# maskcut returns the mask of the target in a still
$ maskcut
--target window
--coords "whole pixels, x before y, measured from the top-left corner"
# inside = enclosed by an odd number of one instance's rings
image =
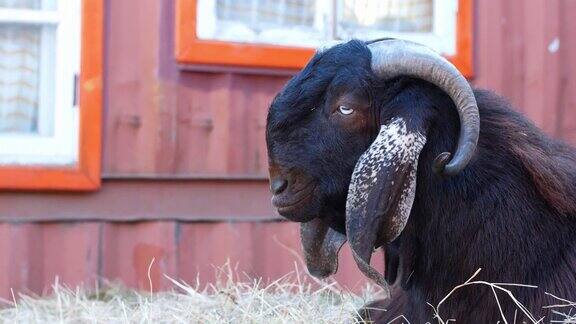
[[[0,188],[40,189],[91,189],[99,186],[99,148],[101,97],[101,39],[102,29],[101,0],[0,0]]]
[[[79,72],[80,13],[78,0],[63,1],[59,6],[56,0],[0,0],[0,63],[0,85],[0,164],[17,164],[32,165],[36,164],[55,165],[64,165],[77,163],[78,139],[78,108],[74,99],[75,79]]]
[[[317,46],[330,37],[326,22],[330,14],[330,10],[324,6],[326,1],[306,0],[288,1],[260,0],[254,1],[198,0],[197,33],[199,39],[252,43],[313,47]]]
[[[313,48],[353,38],[366,39],[389,37],[407,39],[427,45],[451,59],[464,74],[471,75],[471,0],[244,0],[179,0],[177,14],[177,57],[182,63],[238,65],[243,66],[301,68],[313,53]]]

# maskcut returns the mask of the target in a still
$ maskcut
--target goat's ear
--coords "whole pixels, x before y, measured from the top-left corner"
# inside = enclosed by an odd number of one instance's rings
[[[424,122],[426,113],[422,114],[413,110],[422,108],[409,107],[401,111],[401,115],[389,119],[381,128],[375,140],[363,155],[359,158],[352,176],[348,194],[346,210],[346,233],[356,262],[362,272],[371,279],[383,287],[387,287],[384,277],[369,265],[374,248],[390,243],[399,236],[407,222],[415,196],[417,167],[419,155],[425,144],[428,123]]]
[[[322,218],[317,218],[309,222],[301,224],[300,234],[307,267],[310,274],[319,278],[324,278],[336,273],[338,266],[338,253],[342,246],[346,241],[346,236],[331,228]]]

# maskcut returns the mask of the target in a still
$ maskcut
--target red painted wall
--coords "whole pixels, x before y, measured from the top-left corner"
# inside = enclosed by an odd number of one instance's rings
[[[222,264],[228,259],[249,274],[274,279],[293,269],[294,255],[279,242],[299,252],[297,225],[280,222],[270,206],[267,190],[264,136],[265,114],[268,103],[289,76],[268,71],[237,71],[206,68],[193,70],[178,65],[173,58],[174,37],[173,24],[174,0],[107,0],[106,5],[104,183],[101,192],[86,194],[0,192],[0,296],[10,299],[10,290],[42,292],[59,276],[61,282],[73,285],[83,282],[90,285],[100,278],[119,279],[131,286],[148,289],[147,268],[153,257],[155,261],[151,271],[154,289],[169,287],[162,274],[194,282],[198,272],[203,281],[213,280],[212,264]],[[576,28],[576,2],[569,0],[490,0],[475,2],[475,85],[492,89],[503,95],[551,135],[576,143],[576,38],[571,34]],[[362,279],[346,251],[338,278],[352,288]]]

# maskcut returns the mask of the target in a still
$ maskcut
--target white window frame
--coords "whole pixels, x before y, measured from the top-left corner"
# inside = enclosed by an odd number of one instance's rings
[[[79,158],[79,108],[74,99],[76,88],[75,83],[80,71],[81,9],[81,0],[58,0],[57,10],[0,9],[0,24],[9,23],[13,24],[40,25],[50,26],[55,29],[55,66],[41,65],[41,75],[39,91],[38,123],[38,133],[30,134],[0,133],[0,165],[34,165],[53,166],[72,165],[77,163]],[[43,31],[42,46],[50,46],[49,31]],[[51,51],[42,51],[43,61]]]
[[[243,38],[231,39],[214,37],[217,25],[216,12],[216,0],[198,0],[197,15],[197,38],[206,40],[229,41],[244,43],[282,45],[317,48],[348,40],[348,39],[335,39],[337,25],[334,20],[335,16],[334,11],[339,15],[343,10],[336,0],[317,0],[314,27],[324,31],[324,39],[320,41],[310,38],[303,38],[290,29],[281,30],[283,37],[272,39],[263,37],[254,39]],[[376,30],[364,32],[358,32],[347,37],[367,40],[387,37],[405,39],[423,44],[442,54],[450,56],[456,54],[456,34],[457,22],[458,0],[433,0],[433,20],[432,33],[394,32]],[[294,43],[292,39],[298,39],[298,43]]]

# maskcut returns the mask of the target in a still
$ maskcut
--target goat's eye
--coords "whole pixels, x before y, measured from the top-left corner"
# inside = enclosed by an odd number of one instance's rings
[[[339,112],[344,115],[349,115],[353,113],[354,111],[355,110],[346,106],[341,105],[341,106],[338,107]]]

